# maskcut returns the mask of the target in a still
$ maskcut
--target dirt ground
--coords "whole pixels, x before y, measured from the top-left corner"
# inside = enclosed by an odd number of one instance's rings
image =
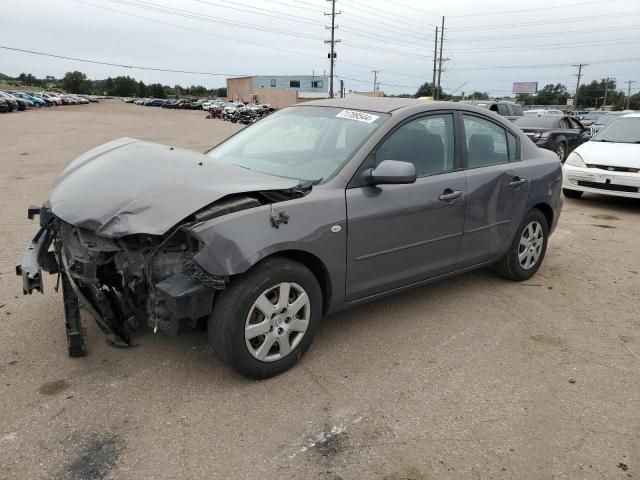
[[[239,128],[217,120],[204,120],[205,112],[169,111],[112,101],[88,106],[63,107],[0,115],[0,478],[5,479],[370,479],[403,480],[442,479],[619,479],[640,476],[640,254],[640,202],[587,196],[581,200],[566,200],[559,228],[551,240],[545,262],[537,275],[526,283],[510,283],[486,269],[391,297],[326,318],[309,352],[294,370],[261,383],[244,379],[223,366],[210,351],[204,332],[174,338],[146,331],[138,336],[140,346],[129,350],[111,348],[87,315],[89,357],[71,360],[66,353],[61,296],[54,293],[55,277],[45,276],[45,294],[24,297],[13,268],[37,225],[26,218],[26,207],[45,201],[55,177],[69,161],[88,148],[125,135],[203,151]]]

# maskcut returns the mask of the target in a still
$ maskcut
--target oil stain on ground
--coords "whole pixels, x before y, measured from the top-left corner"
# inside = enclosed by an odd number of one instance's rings
[[[124,441],[118,436],[114,434],[109,434],[105,435],[97,435],[90,438],[84,442],[66,467],[62,477],[71,480],[101,480],[105,478],[116,465],[121,454],[124,449]]]
[[[67,389],[71,385],[65,380],[59,380],[45,383],[38,388],[38,392],[44,395],[51,396],[61,392]]]
[[[617,227],[611,226],[613,225],[601,224],[592,224],[592,226],[601,228],[606,229],[614,229]]]

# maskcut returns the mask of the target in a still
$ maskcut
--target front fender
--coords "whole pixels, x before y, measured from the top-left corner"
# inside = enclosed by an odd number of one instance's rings
[[[233,213],[203,222],[192,227],[191,232],[203,246],[193,259],[205,270],[213,275],[231,276],[244,273],[261,260],[279,252],[294,250],[311,254],[321,261],[328,275],[332,287],[331,298],[337,301],[344,298],[347,232],[344,190],[337,194],[336,189],[317,189],[305,197],[283,202],[265,205]]]

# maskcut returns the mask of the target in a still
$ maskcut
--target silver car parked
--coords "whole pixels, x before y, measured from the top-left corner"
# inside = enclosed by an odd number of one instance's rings
[[[308,348],[323,315],[448,276],[491,265],[508,278],[520,281],[530,278],[540,266],[561,210],[561,165],[554,153],[538,148],[509,121],[485,109],[459,103],[426,103],[409,99],[363,98],[311,102],[283,109],[245,129],[205,154],[133,139],[119,139],[87,152],[68,165],[56,181],[49,200],[40,208],[29,208],[29,216],[40,215],[40,228],[17,267],[25,294],[42,290],[41,269],[61,276],[69,354],[78,357],[86,353],[78,306],[86,307],[113,344],[130,345],[132,332],[141,322],[173,335],[202,323],[206,324],[213,349],[223,361],[246,376],[263,379],[289,369]]]

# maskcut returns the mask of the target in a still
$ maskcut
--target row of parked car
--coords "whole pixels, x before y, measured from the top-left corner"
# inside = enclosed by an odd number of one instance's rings
[[[60,105],[69,105],[88,104],[94,102],[98,102],[98,97],[87,95],[77,95],[47,92],[27,92],[11,90],[0,91],[0,112],[5,113],[15,111],[23,111],[29,108],[40,107],[48,107]]]
[[[130,103],[138,105],[176,109],[197,110],[208,110],[208,106],[213,102],[213,100],[192,98],[172,99],[146,98],[134,98],[129,97],[121,99],[126,103]]]
[[[569,155],[579,146],[588,141],[601,131],[608,124],[619,117],[636,112],[629,110],[616,112],[594,111],[571,112],[558,109],[535,109],[525,110],[517,103],[505,101],[464,101],[495,112],[512,121],[530,138],[541,148],[548,149],[556,153],[561,162],[565,161]]]
[[[257,104],[229,101],[218,99],[211,100],[205,99],[172,99],[142,98],[138,99],[132,98],[123,98],[124,102],[138,105],[164,108],[170,109],[204,110],[210,112],[206,118],[213,119],[220,119],[234,123],[251,124],[276,110],[267,104]]]

